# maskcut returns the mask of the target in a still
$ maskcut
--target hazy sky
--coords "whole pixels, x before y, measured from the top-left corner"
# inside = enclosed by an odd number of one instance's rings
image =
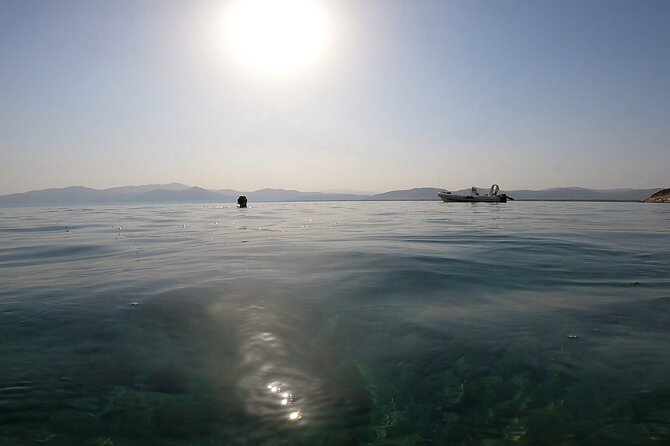
[[[231,57],[229,6],[226,1],[0,0],[0,194],[77,184],[99,188],[135,184],[179,182],[203,187],[248,190],[273,187],[314,191],[342,189],[372,191],[428,186],[457,189],[496,182],[505,189],[577,186],[602,188],[670,186],[670,1],[572,1],[324,0],[318,5],[328,24],[329,37],[310,62],[290,73],[274,73]]]

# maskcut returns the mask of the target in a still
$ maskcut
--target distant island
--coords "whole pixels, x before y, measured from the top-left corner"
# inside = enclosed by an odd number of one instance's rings
[[[650,203],[670,203],[670,188],[666,188],[655,193],[645,200],[643,201]]]
[[[250,202],[298,202],[321,201],[439,201],[437,194],[442,188],[416,188],[404,190],[395,190],[378,194],[364,195],[340,193],[307,192],[281,189],[263,189],[255,191],[238,191],[230,189],[209,190],[177,183],[95,189],[79,186],[31,191],[0,196],[0,207],[67,206],[94,205],[138,204],[213,203],[234,203],[239,195],[246,195]],[[615,189],[599,190],[573,187],[538,190],[510,190],[504,192],[518,200],[589,201],[660,201],[667,200],[670,189],[657,192],[659,188],[647,189]],[[470,192],[470,188],[451,192],[465,194]],[[482,186],[481,190],[485,191],[489,189]]]

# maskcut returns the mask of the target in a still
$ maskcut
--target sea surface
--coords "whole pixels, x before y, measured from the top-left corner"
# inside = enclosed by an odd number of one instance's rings
[[[279,445],[670,445],[670,206],[636,203],[512,202],[505,204],[401,202],[252,203],[247,210],[228,205],[127,206],[75,208],[0,209],[0,445]]]

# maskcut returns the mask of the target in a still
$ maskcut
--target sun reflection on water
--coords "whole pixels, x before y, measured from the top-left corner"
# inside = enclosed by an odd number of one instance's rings
[[[238,384],[246,395],[244,399],[247,413],[257,418],[259,422],[273,429],[283,426],[306,426],[305,413],[310,413],[309,423],[320,422],[319,409],[312,406],[323,398],[319,379],[306,373],[303,367],[296,367],[297,358],[302,353],[295,350],[290,339],[291,328],[281,312],[272,310],[272,306],[251,304],[239,309],[241,322],[238,328],[239,344],[242,360],[239,366],[243,376]]]
[[[293,394],[288,391],[281,391],[283,390],[280,383],[274,382],[270,383],[266,386],[269,393],[276,395],[279,400],[279,404],[282,406],[290,406],[293,402]],[[288,415],[288,421],[297,421],[303,418],[304,413],[301,409],[291,411]]]

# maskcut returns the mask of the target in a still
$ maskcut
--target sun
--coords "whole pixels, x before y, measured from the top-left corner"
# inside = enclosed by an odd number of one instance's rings
[[[289,75],[303,72],[316,63],[326,50],[331,37],[331,24],[323,5],[316,0],[233,0],[226,11],[224,25],[226,48],[229,54],[237,64],[256,71],[273,75]]]

